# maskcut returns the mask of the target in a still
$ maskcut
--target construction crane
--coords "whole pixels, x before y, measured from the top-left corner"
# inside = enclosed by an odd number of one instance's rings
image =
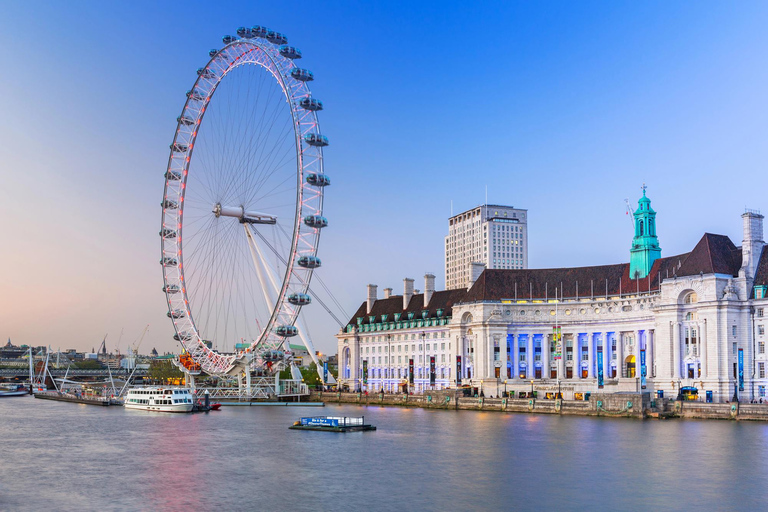
[[[629,200],[625,198],[626,209],[626,213],[634,229],[634,213],[632,210]]]
[[[138,356],[138,350],[149,328],[149,324],[148,323],[142,332],[139,338],[133,343],[131,348],[134,356]]]

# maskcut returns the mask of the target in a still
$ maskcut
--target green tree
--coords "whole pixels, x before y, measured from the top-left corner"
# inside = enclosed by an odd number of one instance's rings
[[[152,360],[147,375],[151,380],[164,382],[169,379],[179,379],[183,378],[183,373],[175,366],[174,366],[170,360]]]

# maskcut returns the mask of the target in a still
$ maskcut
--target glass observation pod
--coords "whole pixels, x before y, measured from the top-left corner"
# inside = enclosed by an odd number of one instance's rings
[[[219,50],[215,49],[211,49],[209,52],[209,56],[212,58],[216,56],[219,52]]]
[[[309,133],[304,136],[304,141],[308,144],[312,146],[319,147],[323,147],[328,146],[329,142],[327,137],[320,134]]]
[[[269,31],[270,32],[268,28],[261,26],[256,25],[251,28],[251,31],[252,37],[266,38],[267,35]]]
[[[306,69],[300,68],[295,68],[291,70],[291,76],[297,80],[306,82],[314,80],[314,77],[312,72]]]
[[[311,298],[308,294],[300,293],[292,293],[287,298],[289,302],[294,305],[301,306],[307,305],[311,303]]]
[[[236,32],[239,37],[242,38],[253,38],[252,34],[251,29],[244,27],[239,27]]]
[[[185,312],[182,310],[177,309],[168,312],[167,315],[170,318],[177,319],[186,317],[185,316]]]
[[[159,233],[161,237],[168,239],[172,238],[176,238],[177,234],[177,231],[169,228],[163,228]]]
[[[178,261],[176,258],[170,257],[164,257],[161,259],[161,263],[163,266],[167,266],[174,267],[178,265]]]
[[[284,352],[276,350],[272,350],[270,351],[266,351],[262,354],[262,358],[266,361],[270,361],[275,362],[280,361],[284,359]]]
[[[212,70],[204,68],[199,68],[197,71],[198,76],[200,76],[203,78],[207,79],[211,79],[216,77],[215,73]]]
[[[222,40],[225,45],[227,45],[237,40],[237,38],[233,36],[229,35],[225,35],[222,39]]]
[[[276,334],[280,336],[287,337],[293,337],[298,335],[298,330],[295,326],[289,325],[279,325],[275,330]]]
[[[266,39],[271,43],[279,45],[283,45],[287,43],[287,37],[283,34],[279,32],[273,31],[268,31],[266,35]]]
[[[170,145],[170,148],[175,152],[184,153],[188,151],[188,146],[180,143],[174,143]]]
[[[179,341],[188,341],[192,339],[193,338],[193,334],[186,332],[180,332],[182,333],[174,334],[173,336],[174,340]]]
[[[180,172],[178,171],[173,170],[173,171],[170,170],[165,173],[166,180],[167,179],[171,181],[177,181],[181,180],[182,176]]]
[[[302,54],[299,49],[291,46],[284,45],[279,47],[279,53],[284,57],[291,59],[298,59],[302,58]]]
[[[195,124],[194,120],[188,117],[182,116],[178,117],[177,118],[177,122],[182,124],[186,126],[190,126]]]
[[[302,267],[312,269],[321,267],[321,261],[318,257],[314,256],[301,256],[297,261],[298,265]]]
[[[205,97],[195,90],[189,90],[191,91],[187,91],[186,96],[190,99],[196,101],[202,101]]]
[[[331,183],[330,179],[327,175],[323,174],[309,174],[306,178],[306,182],[311,185],[321,187],[329,186]]]
[[[306,110],[313,111],[318,111],[323,110],[323,103],[319,100],[307,97],[300,101],[300,106]]]
[[[178,209],[178,203],[172,200],[166,199],[160,205],[164,208],[173,210]]]
[[[304,221],[305,225],[315,228],[322,228],[327,227],[328,223],[327,219],[325,217],[316,215],[305,216]]]
[[[163,286],[163,291],[170,294],[174,294],[179,292],[181,288],[177,285],[168,285],[164,287]]]

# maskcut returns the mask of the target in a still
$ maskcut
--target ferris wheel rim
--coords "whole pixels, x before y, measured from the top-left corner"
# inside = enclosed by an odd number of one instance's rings
[[[297,68],[291,59],[284,58],[273,46],[250,38],[242,38],[229,42],[212,56],[196,80],[178,119],[165,177],[161,234],[161,258],[165,292],[168,305],[168,316],[172,319],[177,339],[196,361],[200,359],[205,372],[217,374],[229,373],[258,347],[282,345],[288,337],[279,337],[273,332],[280,315],[290,320],[290,326],[295,322],[301,307],[287,307],[286,295],[292,284],[307,293],[313,268],[301,268],[301,275],[297,274],[296,263],[299,254],[316,256],[319,243],[319,229],[302,234],[302,221],[304,214],[311,211],[316,215],[322,215],[324,194],[322,187],[311,189],[315,207],[306,207],[305,192],[310,189],[304,178],[306,169],[305,155],[307,148],[303,143],[302,128],[307,128],[321,136],[316,111],[310,110],[300,113],[310,121],[302,123],[298,116],[298,98],[312,98],[307,83],[297,80],[288,84],[288,73]],[[291,244],[282,285],[268,322],[258,339],[252,340],[249,348],[232,355],[221,354],[208,347],[201,337],[191,307],[184,277],[183,224],[187,178],[199,130],[203,123],[206,111],[218,87],[231,71],[246,64],[257,64],[272,75],[279,85],[288,103],[293,123],[293,138],[296,155],[296,201]],[[169,215],[167,207],[170,189],[175,181],[181,181],[178,196],[177,214]],[[313,163],[319,174],[323,176],[323,162],[322,147],[311,146],[314,153]],[[168,221],[175,217],[178,239],[169,242],[164,233],[168,228]],[[183,153],[180,180],[173,173],[179,171],[177,150],[180,144],[186,144],[187,149]],[[242,58],[249,54],[257,53],[273,64],[269,68],[260,62]],[[205,91],[201,84],[207,86],[208,93],[201,99],[195,97],[195,91]],[[191,137],[180,137],[188,132],[190,118],[195,121]],[[176,266],[166,264],[167,257],[176,254]],[[188,112],[197,110],[198,114],[193,118],[186,116]],[[223,61],[227,64],[224,68],[212,69]],[[183,303],[183,312],[175,307]],[[183,301],[175,299],[179,292]],[[174,293],[168,291],[177,286]],[[231,63],[226,59],[234,57]]]

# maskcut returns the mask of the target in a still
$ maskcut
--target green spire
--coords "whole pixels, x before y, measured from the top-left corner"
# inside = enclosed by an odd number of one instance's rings
[[[651,201],[646,195],[646,184],[642,187],[643,195],[638,202],[638,208],[634,213],[634,220],[635,232],[631,249],[630,268],[630,278],[637,279],[646,277],[650,271],[653,264],[656,259],[660,258],[661,252],[656,234],[656,224],[655,219],[656,213],[651,207]]]

